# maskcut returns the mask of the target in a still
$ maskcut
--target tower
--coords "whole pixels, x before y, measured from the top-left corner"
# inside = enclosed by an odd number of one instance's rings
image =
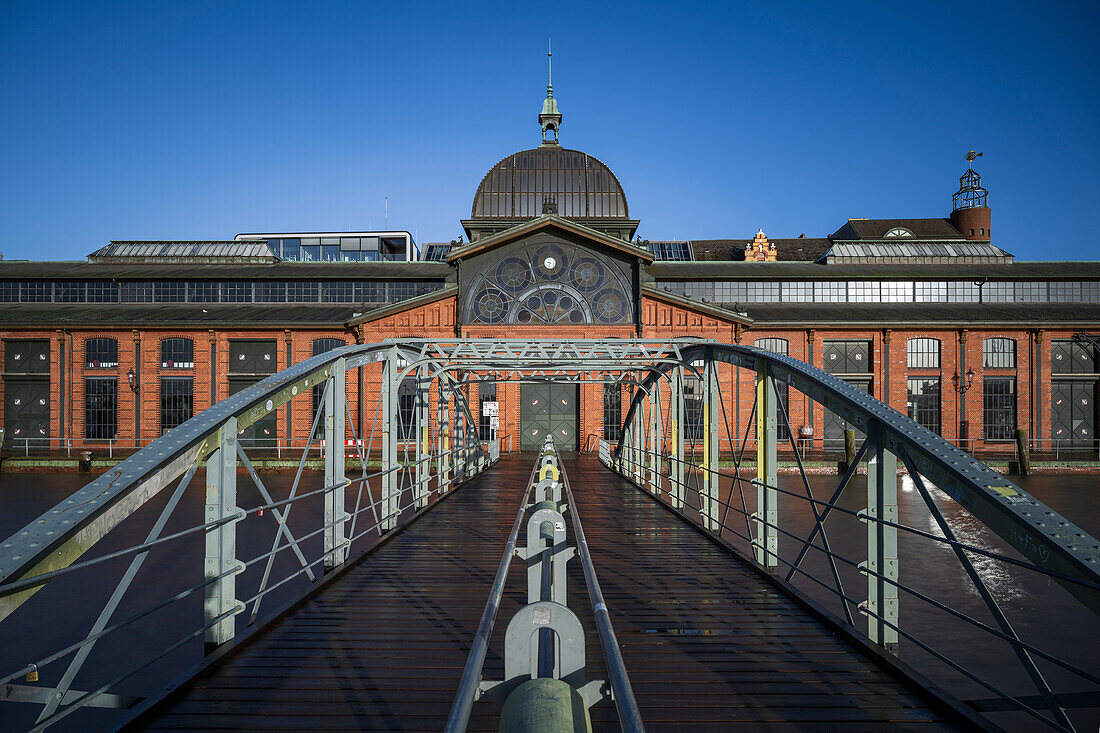
[[[553,96],[552,79],[552,54],[548,43],[548,77],[547,96],[543,103],[542,110],[538,117],[542,131],[542,146],[559,145],[558,138],[558,133],[562,118],[558,108],[557,103]],[[553,130],[553,140],[547,140],[547,134],[549,130]]]
[[[981,152],[969,151],[965,157],[969,165],[968,169],[960,178],[959,190],[953,195],[953,209],[950,220],[953,226],[960,231],[967,240],[978,241],[991,241],[991,214],[988,204],[988,193],[981,185],[981,177],[972,167],[974,159],[983,155]]]

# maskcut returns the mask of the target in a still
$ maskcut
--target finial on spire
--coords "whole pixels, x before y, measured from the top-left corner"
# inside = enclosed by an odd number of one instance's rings
[[[551,40],[548,36],[548,76],[547,95],[542,107],[542,111],[539,115],[539,120],[542,131],[542,144],[547,146],[558,145],[558,133],[562,118],[558,108],[557,103],[553,96],[552,79],[552,55]],[[553,131],[553,140],[547,140],[547,131]]]

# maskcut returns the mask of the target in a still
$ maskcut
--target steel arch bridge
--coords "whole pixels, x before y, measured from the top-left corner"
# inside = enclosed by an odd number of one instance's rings
[[[493,464],[500,457],[500,445],[480,440],[466,387],[477,381],[626,383],[634,390],[618,444],[600,443],[600,460],[769,575],[783,567],[785,593],[803,579],[832,593],[841,603],[843,632],[888,656],[901,644],[915,646],[992,693],[1003,705],[1057,729],[1073,730],[1070,713],[1087,693],[1053,689],[1050,668],[1096,687],[1100,676],[1022,639],[971,558],[989,558],[1053,579],[1094,615],[1100,612],[1100,542],[961,450],[863,392],[808,364],[757,348],[695,339],[658,340],[412,339],[340,348],[288,368],[207,409],[97,478],[0,544],[0,623],[8,628],[31,612],[38,591],[85,573],[122,566],[119,581],[85,634],[1,673],[9,705],[38,704],[37,728],[47,727],[88,707],[129,707],[136,702],[114,691],[120,682],[201,640],[209,656],[251,639],[266,595],[344,569]],[[814,497],[797,442],[779,405],[779,384],[791,387],[857,427],[866,437],[828,499]],[[994,643],[1004,642],[1032,685],[1035,694],[1012,693],[972,672],[905,628],[900,599],[931,604],[938,612],[964,620]],[[275,499],[238,438],[241,431],[293,400],[309,400],[314,388],[323,393],[287,499]],[[898,533],[947,546],[973,585],[992,621],[987,624],[927,597],[902,580]],[[168,647],[103,682],[83,665],[100,639],[125,639],[128,626],[186,599],[202,597],[202,610]],[[122,617],[120,610],[146,558],[193,537],[203,539],[202,580],[160,603]],[[1004,541],[1008,552],[994,552],[960,540],[937,506],[929,485],[945,493]],[[756,387],[749,432],[735,437],[722,387],[724,375],[735,368],[753,373]],[[345,373],[360,368],[379,370],[379,395],[370,424],[356,425],[345,395]],[[840,555],[830,542],[825,520],[847,513],[866,525],[866,554],[854,559]],[[920,493],[937,533],[916,529],[899,516],[896,474],[900,466]],[[202,520],[170,533],[166,527],[198,470],[205,474],[205,505]],[[237,526],[261,517],[266,509],[273,524],[270,549],[242,559]],[[145,540],[117,550],[89,552],[117,528],[140,518],[146,522]],[[864,462],[867,474],[866,509],[854,513],[837,502]],[[804,538],[786,526],[780,501],[801,503],[813,516],[813,530]],[[796,492],[778,485],[779,451],[794,457],[804,491]],[[313,526],[293,528],[289,516],[294,505],[312,498],[324,507]],[[237,468],[242,467],[261,496],[256,506],[240,508]],[[411,418],[402,422],[398,390],[413,382]],[[141,510],[165,489],[172,489],[156,518]],[[323,479],[304,471],[317,449],[323,460]],[[701,427],[689,429],[691,398],[701,402]],[[275,559],[294,556],[282,579],[274,579]],[[854,572],[866,590],[856,595],[842,581]],[[806,559],[823,557],[827,572],[810,573]],[[21,678],[36,682],[48,666],[52,675],[47,686],[19,684]],[[797,555],[785,557],[780,536],[793,540]],[[72,687],[86,676],[96,679],[84,692]],[[754,447],[754,474],[748,477],[748,446]],[[350,434],[352,476],[344,443]],[[785,425],[789,446],[780,443],[780,427]],[[975,709],[1007,709],[986,701]],[[689,379],[702,390],[687,395]]]

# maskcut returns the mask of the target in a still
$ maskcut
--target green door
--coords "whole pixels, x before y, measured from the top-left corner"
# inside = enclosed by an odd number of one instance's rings
[[[48,379],[34,379],[9,377],[4,379],[4,440],[7,446],[14,449],[45,449],[50,447],[48,443],[50,422],[50,384]]]
[[[521,450],[539,450],[547,434],[552,434],[559,449],[566,450],[576,450],[578,421],[577,417],[578,387],[574,384],[521,384]]]

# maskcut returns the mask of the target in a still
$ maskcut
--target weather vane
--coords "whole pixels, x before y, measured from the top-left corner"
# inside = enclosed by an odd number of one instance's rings
[[[976,152],[971,150],[965,155],[965,159],[967,160],[970,167],[972,170],[973,161],[984,154],[981,152]]]

